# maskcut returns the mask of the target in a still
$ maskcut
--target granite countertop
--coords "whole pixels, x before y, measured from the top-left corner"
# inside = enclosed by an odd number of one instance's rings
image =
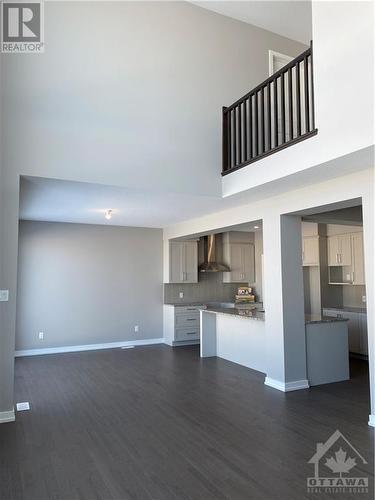
[[[200,302],[178,302],[164,303],[164,305],[167,305],[175,307],[177,306],[186,307],[201,306],[206,304],[202,301]]]
[[[337,307],[325,307],[322,309],[336,310],[340,312],[340,311],[353,312],[362,313],[366,313],[367,311],[366,306],[361,307],[347,306],[339,306]]]
[[[203,301],[199,302],[172,302],[164,303],[164,305],[167,305],[175,307],[181,306],[182,307],[194,307],[199,306],[216,307],[220,307],[218,308],[224,307],[223,304],[226,304],[226,308],[233,308],[235,304],[234,302],[229,302],[209,301]],[[256,307],[260,308],[264,305],[263,304],[262,302],[253,302],[255,303],[251,303],[251,307]]]
[[[261,321],[265,321],[265,312],[261,311],[256,308],[253,308],[219,307],[208,306],[205,310],[205,312],[209,312],[213,313],[229,315],[234,316],[245,319],[249,319]]]
[[[329,316],[325,316],[321,314],[305,314],[305,324],[322,323],[329,323],[338,322],[349,321],[348,319],[344,318],[333,317]]]

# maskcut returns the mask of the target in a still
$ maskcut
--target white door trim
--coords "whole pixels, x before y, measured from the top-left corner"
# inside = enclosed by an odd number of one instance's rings
[[[289,62],[293,60],[293,57],[277,52],[278,51],[269,50],[269,76],[270,76],[275,73],[274,66],[275,58],[277,57],[285,60],[285,65],[289,63]]]
[[[2,423],[6,423],[15,421],[15,416],[14,407],[13,409],[8,411],[0,412],[0,424]]]

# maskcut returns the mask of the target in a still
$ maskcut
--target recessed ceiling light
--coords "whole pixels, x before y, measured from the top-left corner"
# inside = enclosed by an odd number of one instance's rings
[[[105,211],[105,217],[108,221],[109,220],[112,218],[112,211],[113,213],[112,209],[109,209]]]
[[[259,227],[260,226],[256,225],[255,224],[254,229],[259,229]]]

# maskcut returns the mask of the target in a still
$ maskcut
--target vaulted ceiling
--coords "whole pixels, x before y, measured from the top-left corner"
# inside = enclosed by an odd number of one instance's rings
[[[190,3],[218,13],[262,28],[303,43],[308,44],[312,36],[311,1],[300,0],[274,1],[270,0],[256,1],[207,1],[191,1]]]

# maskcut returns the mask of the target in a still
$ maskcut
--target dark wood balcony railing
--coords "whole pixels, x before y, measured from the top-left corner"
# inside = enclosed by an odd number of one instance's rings
[[[222,175],[226,175],[247,165],[316,134],[314,114],[313,63],[312,42],[309,48],[266,80],[230,106],[223,108],[223,166]]]

